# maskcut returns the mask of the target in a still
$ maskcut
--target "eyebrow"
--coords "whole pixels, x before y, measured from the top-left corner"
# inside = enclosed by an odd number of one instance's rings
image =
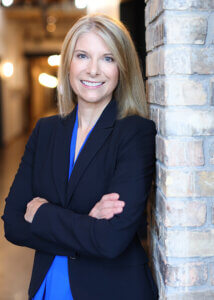
[[[79,49],[78,49],[73,52],[82,52],[87,54],[89,52]],[[104,56],[109,55],[113,56],[113,54],[111,53],[105,53],[103,54]]]

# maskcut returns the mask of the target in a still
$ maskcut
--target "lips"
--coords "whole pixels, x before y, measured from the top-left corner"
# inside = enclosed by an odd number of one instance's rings
[[[81,80],[81,82],[84,86],[91,87],[98,87],[103,85],[105,83],[103,82],[95,82],[91,81]]]

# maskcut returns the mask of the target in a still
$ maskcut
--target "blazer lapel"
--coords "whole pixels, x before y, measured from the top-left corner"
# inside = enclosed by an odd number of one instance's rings
[[[66,207],[68,206],[73,193],[80,179],[90,162],[96,154],[112,131],[114,123],[116,119],[117,112],[116,101],[112,99],[106,107],[101,115],[89,137],[79,155],[74,166],[69,182],[68,187],[66,198]]]
[[[68,182],[69,158],[70,160],[70,142],[76,114],[76,107],[70,115],[65,118],[60,120],[57,127],[56,131],[54,147],[53,152],[53,175],[58,194],[62,205],[65,206],[66,191]]]

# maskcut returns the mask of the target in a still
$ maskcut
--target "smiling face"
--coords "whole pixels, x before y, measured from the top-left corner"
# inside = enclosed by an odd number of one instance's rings
[[[103,39],[95,32],[92,31],[87,33],[83,33],[78,39],[75,47],[73,57],[71,62],[70,71],[70,83],[72,88],[74,92],[77,96],[78,103],[83,102],[92,103],[96,104],[102,102],[104,106],[111,100],[113,92],[116,87],[118,82],[119,72],[117,64],[114,59],[112,54]]]

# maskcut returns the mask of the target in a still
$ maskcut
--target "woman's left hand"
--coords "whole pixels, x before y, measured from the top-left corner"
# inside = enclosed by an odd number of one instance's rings
[[[32,223],[34,216],[39,208],[39,207],[45,203],[49,203],[48,202],[46,199],[38,197],[34,198],[27,204],[26,214],[25,212],[24,218],[27,222]]]

